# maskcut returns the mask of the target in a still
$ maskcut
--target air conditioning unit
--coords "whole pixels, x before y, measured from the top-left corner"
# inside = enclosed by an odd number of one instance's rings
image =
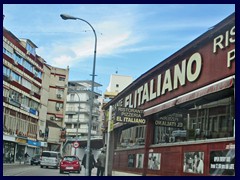
[[[13,80],[12,76],[9,76],[9,81],[12,81]]]
[[[55,108],[57,109],[55,110],[60,111],[60,108],[58,107]]]
[[[58,99],[62,98],[62,95],[61,94],[57,94],[57,98],[60,98]]]
[[[30,52],[28,51],[25,53],[28,55],[30,55]]]
[[[30,95],[34,95],[34,92],[32,91],[30,91]]]

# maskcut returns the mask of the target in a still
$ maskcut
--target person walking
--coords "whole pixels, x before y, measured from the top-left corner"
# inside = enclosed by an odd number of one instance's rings
[[[95,166],[96,162],[94,158],[94,155],[92,154],[92,150],[90,150],[89,155],[89,170],[88,175],[91,176],[92,170]],[[82,164],[86,170],[86,163],[87,155],[85,152],[83,159],[82,160]]]
[[[25,157],[24,162],[24,164],[27,164],[28,160],[28,157],[30,157],[28,153],[26,152],[24,156]]]
[[[102,149],[101,153],[98,155],[97,162],[96,164],[98,164],[97,167],[97,176],[103,176],[104,175],[105,167],[106,157],[105,153],[105,149]]]

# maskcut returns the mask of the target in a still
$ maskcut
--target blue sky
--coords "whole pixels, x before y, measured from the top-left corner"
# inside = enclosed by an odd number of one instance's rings
[[[67,14],[87,20],[94,28],[97,34],[97,40],[96,73],[95,81],[103,85],[100,89],[104,93],[109,83],[110,76],[118,71],[118,75],[127,75],[131,76],[135,79],[192,41],[235,11],[235,4],[123,4],[31,4],[3,4],[3,13],[5,17],[3,25],[19,38],[26,38],[31,40],[38,46],[37,50],[37,54],[44,58],[48,64],[58,67],[65,68],[69,65],[70,69],[69,80],[91,80],[91,76],[93,64],[94,35],[89,25],[82,21],[67,20],[65,21],[60,18],[60,14]]]

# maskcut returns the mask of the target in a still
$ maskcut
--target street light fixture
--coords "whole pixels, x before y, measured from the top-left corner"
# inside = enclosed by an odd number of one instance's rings
[[[87,152],[86,165],[86,174],[88,177],[89,173],[89,165],[90,153],[91,137],[92,119],[93,107],[94,89],[95,70],[96,60],[96,56],[97,42],[97,38],[95,30],[89,22],[83,19],[64,14],[62,14],[60,15],[63,20],[79,20],[83,21],[88,24],[91,28],[94,34],[95,40],[94,53],[93,66],[92,75],[91,73],[92,79],[91,91],[90,106],[90,118],[88,124],[88,134],[87,143],[87,147],[86,154]]]

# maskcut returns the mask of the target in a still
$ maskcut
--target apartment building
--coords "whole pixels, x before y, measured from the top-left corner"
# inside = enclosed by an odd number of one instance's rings
[[[63,69],[54,67],[47,65],[45,60],[36,54],[36,50],[37,46],[29,39],[19,39],[10,31],[4,28],[3,29],[3,162],[11,162],[22,161],[24,153],[27,152],[30,156],[41,153],[42,149],[56,150],[61,151],[61,146],[65,140],[64,131],[64,117],[66,104],[67,84],[68,80],[69,68]]]
[[[91,90],[91,81],[81,81],[68,81],[68,90],[66,108],[65,115],[65,119],[66,135],[69,142],[71,142],[76,140],[80,141],[80,148],[85,148],[88,134],[88,125],[90,116]],[[101,96],[101,92],[97,89],[102,85],[95,82],[94,85],[94,97],[93,102],[92,119],[91,138],[93,141],[97,139],[101,140],[101,135],[99,131],[100,128],[99,113],[100,104],[99,99]],[[68,144],[68,148],[67,145],[65,151],[71,151],[71,144]],[[97,147],[93,147],[98,149],[98,144]],[[96,144],[97,143],[91,143]],[[70,153],[72,152],[67,152]]]
[[[45,138],[47,142],[47,146],[44,150],[61,151],[62,149],[62,145],[66,140],[65,133],[66,135],[64,120],[64,118],[66,106],[67,86],[69,74],[69,66],[65,69],[55,67],[48,65],[46,65],[46,81],[44,81],[46,84],[46,92],[48,92],[48,99],[46,119]]]
[[[36,50],[37,47],[33,42],[28,39],[19,39],[9,31],[3,28],[3,145],[4,161],[14,161],[18,160],[20,161],[26,151],[31,155],[39,152],[42,145],[41,141],[38,141],[39,133],[38,134],[39,126],[39,120],[41,105],[41,93],[43,69],[44,61],[36,55]]]

